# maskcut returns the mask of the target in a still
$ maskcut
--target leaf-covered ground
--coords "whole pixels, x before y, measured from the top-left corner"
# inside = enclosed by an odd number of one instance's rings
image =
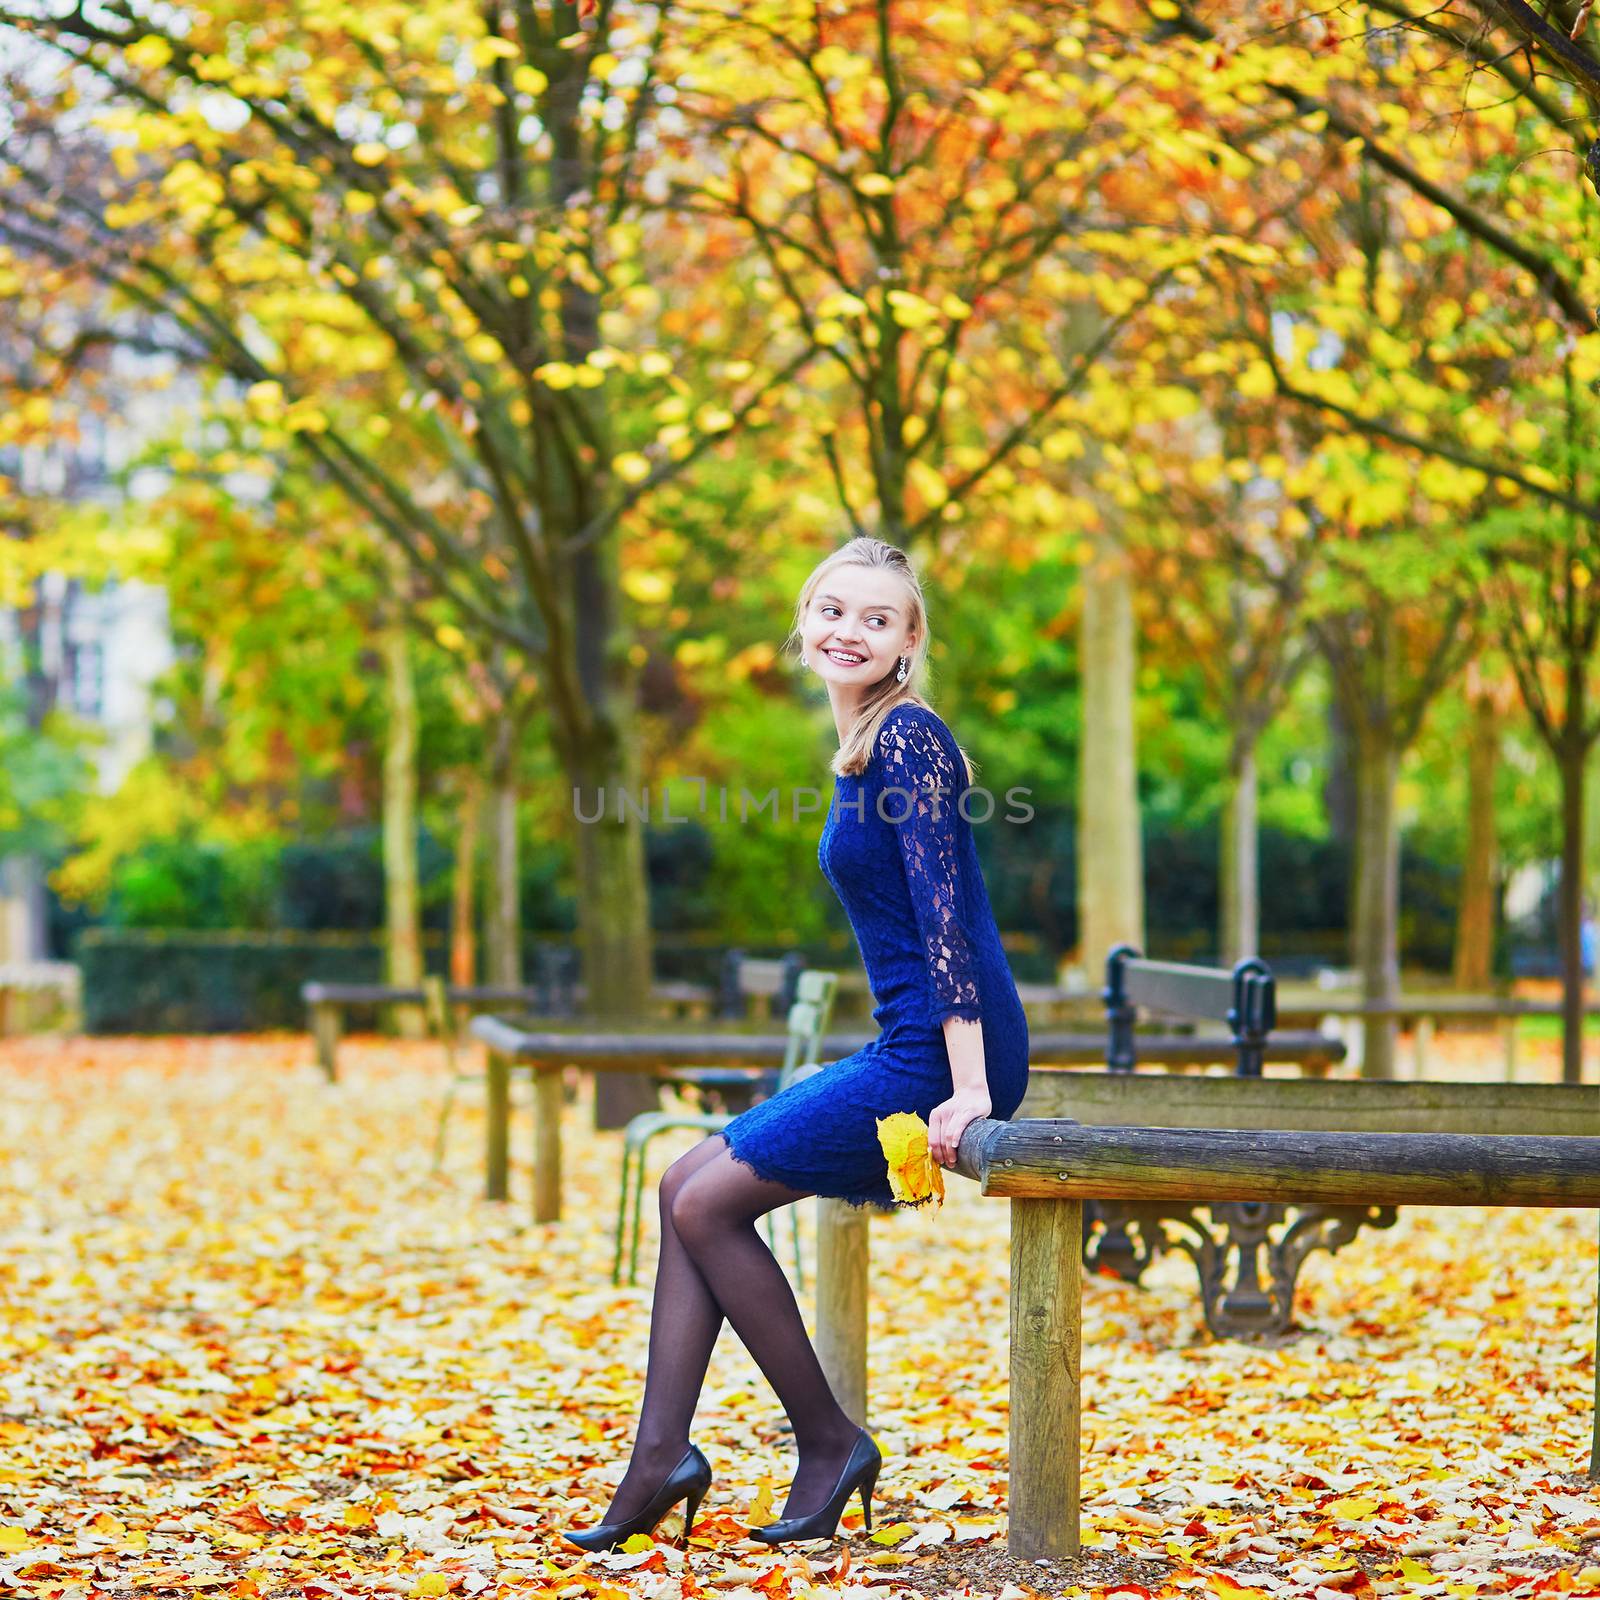
[[[1005,1556],[1006,1207],[953,1180],[946,1207],[873,1222],[872,1427],[886,1456],[871,1539],[847,1513],[848,1542],[771,1550],[741,1536],[783,1492],[793,1461],[774,1399],[730,1331],[718,1346],[695,1431],[717,1475],[687,1555],[670,1542],[594,1557],[564,1546],[554,1530],[595,1521],[624,1465],[642,1378],[650,1290],[608,1283],[619,1135],[591,1135],[587,1086],[568,1110],[567,1222],[527,1224],[527,1168],[510,1207],[480,1200],[481,1095],[466,1090],[441,1177],[427,1170],[443,1068],[431,1047],[358,1040],[346,1047],[340,1084],[323,1083],[301,1038],[0,1043],[0,1595],[536,1595],[558,1599],[902,1593],[1348,1596],[1600,1593],[1600,1496],[1586,1481],[1595,1318],[1596,1225],[1592,1212],[1408,1210],[1392,1234],[1364,1234],[1337,1258],[1314,1256],[1302,1276],[1299,1337],[1275,1349],[1209,1340],[1184,1263],[1163,1261],[1140,1289],[1102,1278],[1086,1285],[1086,1556],[1075,1562],[1020,1564]],[[694,1137],[659,1142],[653,1172]],[[811,1207],[801,1208],[810,1284]]]

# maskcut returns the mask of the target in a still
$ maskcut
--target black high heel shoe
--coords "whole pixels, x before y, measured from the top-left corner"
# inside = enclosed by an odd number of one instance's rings
[[[699,1449],[691,1444],[687,1452],[641,1511],[629,1518],[599,1524],[577,1532],[561,1530],[561,1536],[572,1544],[591,1551],[611,1549],[636,1533],[650,1533],[677,1501],[687,1495],[683,1540],[686,1548],[695,1515],[711,1481],[710,1465]]]
[[[858,1429],[858,1433],[833,1494],[821,1509],[807,1516],[790,1518],[747,1530],[749,1536],[769,1544],[795,1540],[835,1537],[838,1523],[851,1494],[859,1489],[861,1494],[865,1532],[871,1532],[871,1497],[882,1461],[881,1453],[865,1429]]]

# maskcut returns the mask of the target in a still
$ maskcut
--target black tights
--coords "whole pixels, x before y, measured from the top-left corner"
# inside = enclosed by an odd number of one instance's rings
[[[758,1219],[773,1208],[808,1198],[807,1193],[764,1180],[735,1160],[720,1135],[712,1135],[671,1164],[660,1182],[660,1254],[655,1282],[645,1390],[631,1461],[603,1521],[621,1520],[638,1513],[687,1450],[690,1426],[715,1342],[725,1316],[775,1391],[792,1424],[799,1462],[782,1515],[798,1517],[820,1509],[837,1483],[858,1429],[837,1403],[818,1362],[788,1280],[755,1226]]]

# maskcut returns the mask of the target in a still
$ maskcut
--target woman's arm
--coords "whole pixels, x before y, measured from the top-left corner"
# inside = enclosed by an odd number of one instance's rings
[[[929,1121],[929,1148],[931,1156],[946,1168],[954,1165],[962,1132],[971,1121],[988,1117],[993,1109],[986,1076],[986,1061],[981,1024],[958,1016],[949,1016],[944,1023],[944,1035],[951,1068],[954,1092],[951,1097],[932,1110]]]
[[[931,1020],[942,1025],[952,1075],[953,1095],[932,1111],[929,1123],[929,1154],[943,1166],[953,1166],[962,1130],[973,1120],[991,1114],[975,960],[960,917],[959,838],[956,827],[960,789],[956,763],[926,719],[904,719],[884,732],[884,785],[897,791],[894,811],[907,813],[896,825],[911,901],[927,964],[931,997]]]
[[[931,995],[930,1023],[943,1024],[950,1016],[979,1020],[981,1010],[975,958],[961,921],[960,840],[957,827],[960,786],[955,762],[927,720],[904,717],[882,730],[884,789],[894,795],[889,810],[898,839],[913,913],[921,939]]]
[[[953,1016],[946,1019],[943,1029],[955,1091],[979,1091],[987,1095],[986,1060],[981,1025],[971,1020]]]

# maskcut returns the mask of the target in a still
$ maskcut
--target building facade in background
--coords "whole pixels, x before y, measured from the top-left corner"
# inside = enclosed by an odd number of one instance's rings
[[[0,609],[0,687],[20,702],[29,727],[37,729],[52,712],[66,712],[92,733],[86,750],[100,792],[115,792],[133,766],[151,751],[159,712],[156,686],[174,660],[165,590],[145,582],[114,580],[98,586],[55,572],[44,574],[27,609]],[[76,439],[0,454],[0,471],[35,525],[67,507],[99,502],[113,515],[137,512],[139,502],[165,485],[165,472],[133,466],[140,453],[194,405],[199,390],[178,371],[172,356],[118,346],[105,350],[96,387],[105,407],[81,413]],[[0,963],[32,962],[48,958],[45,864],[30,853],[0,854]],[[0,535],[27,538],[29,528],[0,528]]]

